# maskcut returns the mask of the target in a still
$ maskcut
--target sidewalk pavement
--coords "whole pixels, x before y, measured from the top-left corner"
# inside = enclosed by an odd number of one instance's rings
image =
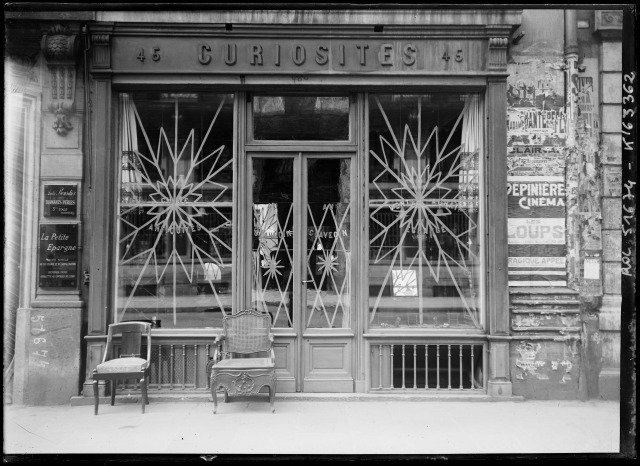
[[[127,403],[119,397],[115,406],[101,403],[97,417],[92,404],[37,407],[9,405],[4,407],[4,454],[137,454],[258,455],[285,454],[308,455],[382,455],[615,453],[619,452],[619,401],[549,401],[527,400],[493,401],[489,399],[471,401],[454,398],[386,397],[307,397],[303,399],[276,395],[275,413],[271,413],[267,396],[248,399],[233,398],[226,404],[219,399],[218,414],[212,414],[213,403],[206,397],[184,401],[151,400],[143,415],[139,402]]]

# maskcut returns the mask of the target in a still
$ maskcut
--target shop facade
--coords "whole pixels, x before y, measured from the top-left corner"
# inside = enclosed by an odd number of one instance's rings
[[[616,328],[597,350],[585,316],[596,308],[615,327],[616,290],[603,283],[601,270],[615,269],[616,258],[607,259],[573,210],[584,211],[582,204],[607,201],[600,189],[587,200],[582,198],[582,155],[566,137],[576,131],[564,79],[569,73],[550,66],[567,60],[565,14],[560,11],[560,29],[550,32],[552,46],[517,47],[516,33],[523,22],[550,19],[554,12],[501,9],[338,11],[320,9],[303,11],[76,11],[49,22],[36,12],[15,15],[21,31],[43,31],[35,69],[42,73],[21,92],[22,135],[33,126],[33,143],[23,144],[24,179],[30,181],[21,215],[22,277],[16,313],[13,394],[15,402],[46,404],[92,393],[90,373],[102,357],[108,324],[132,319],[153,322],[150,393],[207,393],[206,367],[224,316],[238,309],[256,308],[272,314],[278,392],[407,393],[576,398],[592,395],[602,371],[602,347],[610,348],[607,361],[615,369]],[[606,80],[599,55],[606,41],[588,45],[595,66],[587,71]],[[594,109],[589,135],[602,136]],[[545,81],[533,90],[527,84],[533,74]],[[606,38],[615,48],[616,27]],[[611,239],[618,234],[613,218]]]

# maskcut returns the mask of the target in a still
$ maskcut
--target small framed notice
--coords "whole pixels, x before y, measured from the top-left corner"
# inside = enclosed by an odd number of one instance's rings
[[[416,270],[409,270],[398,269],[392,270],[393,286],[393,295],[397,297],[418,297],[418,287],[417,283]]]
[[[78,224],[73,224],[40,224],[38,282],[40,288],[74,288],[78,286]]]
[[[44,195],[43,216],[46,218],[75,218],[78,211],[78,184],[72,184],[64,185],[58,184],[48,184],[44,186]]]

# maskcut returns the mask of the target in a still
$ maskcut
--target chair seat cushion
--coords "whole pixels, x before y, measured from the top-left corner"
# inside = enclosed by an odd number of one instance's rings
[[[125,358],[113,359],[98,365],[96,369],[98,373],[133,373],[142,371],[147,361],[145,359],[134,357],[129,357]]]
[[[231,359],[224,359],[219,362],[212,367],[215,369],[266,369],[274,367],[274,362],[269,358],[233,358]]]

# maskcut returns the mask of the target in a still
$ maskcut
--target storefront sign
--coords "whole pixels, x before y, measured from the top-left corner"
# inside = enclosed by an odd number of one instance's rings
[[[41,224],[40,228],[39,245],[39,288],[53,288],[76,287],[78,283],[78,224]]]
[[[293,37],[287,40],[219,37],[142,37],[132,40],[126,37],[118,36],[113,39],[113,70],[119,72],[179,72],[214,73],[314,72],[401,71],[449,71],[454,72],[484,69],[485,41],[477,40],[438,40],[400,39],[373,40],[366,38],[329,39]]]
[[[78,185],[44,185],[44,206],[43,213],[44,217],[75,217],[77,214]]]
[[[507,162],[508,167],[507,186],[508,206],[509,286],[566,286],[566,208],[565,204],[566,192],[564,156],[552,147],[529,146],[512,146],[509,151]]]

